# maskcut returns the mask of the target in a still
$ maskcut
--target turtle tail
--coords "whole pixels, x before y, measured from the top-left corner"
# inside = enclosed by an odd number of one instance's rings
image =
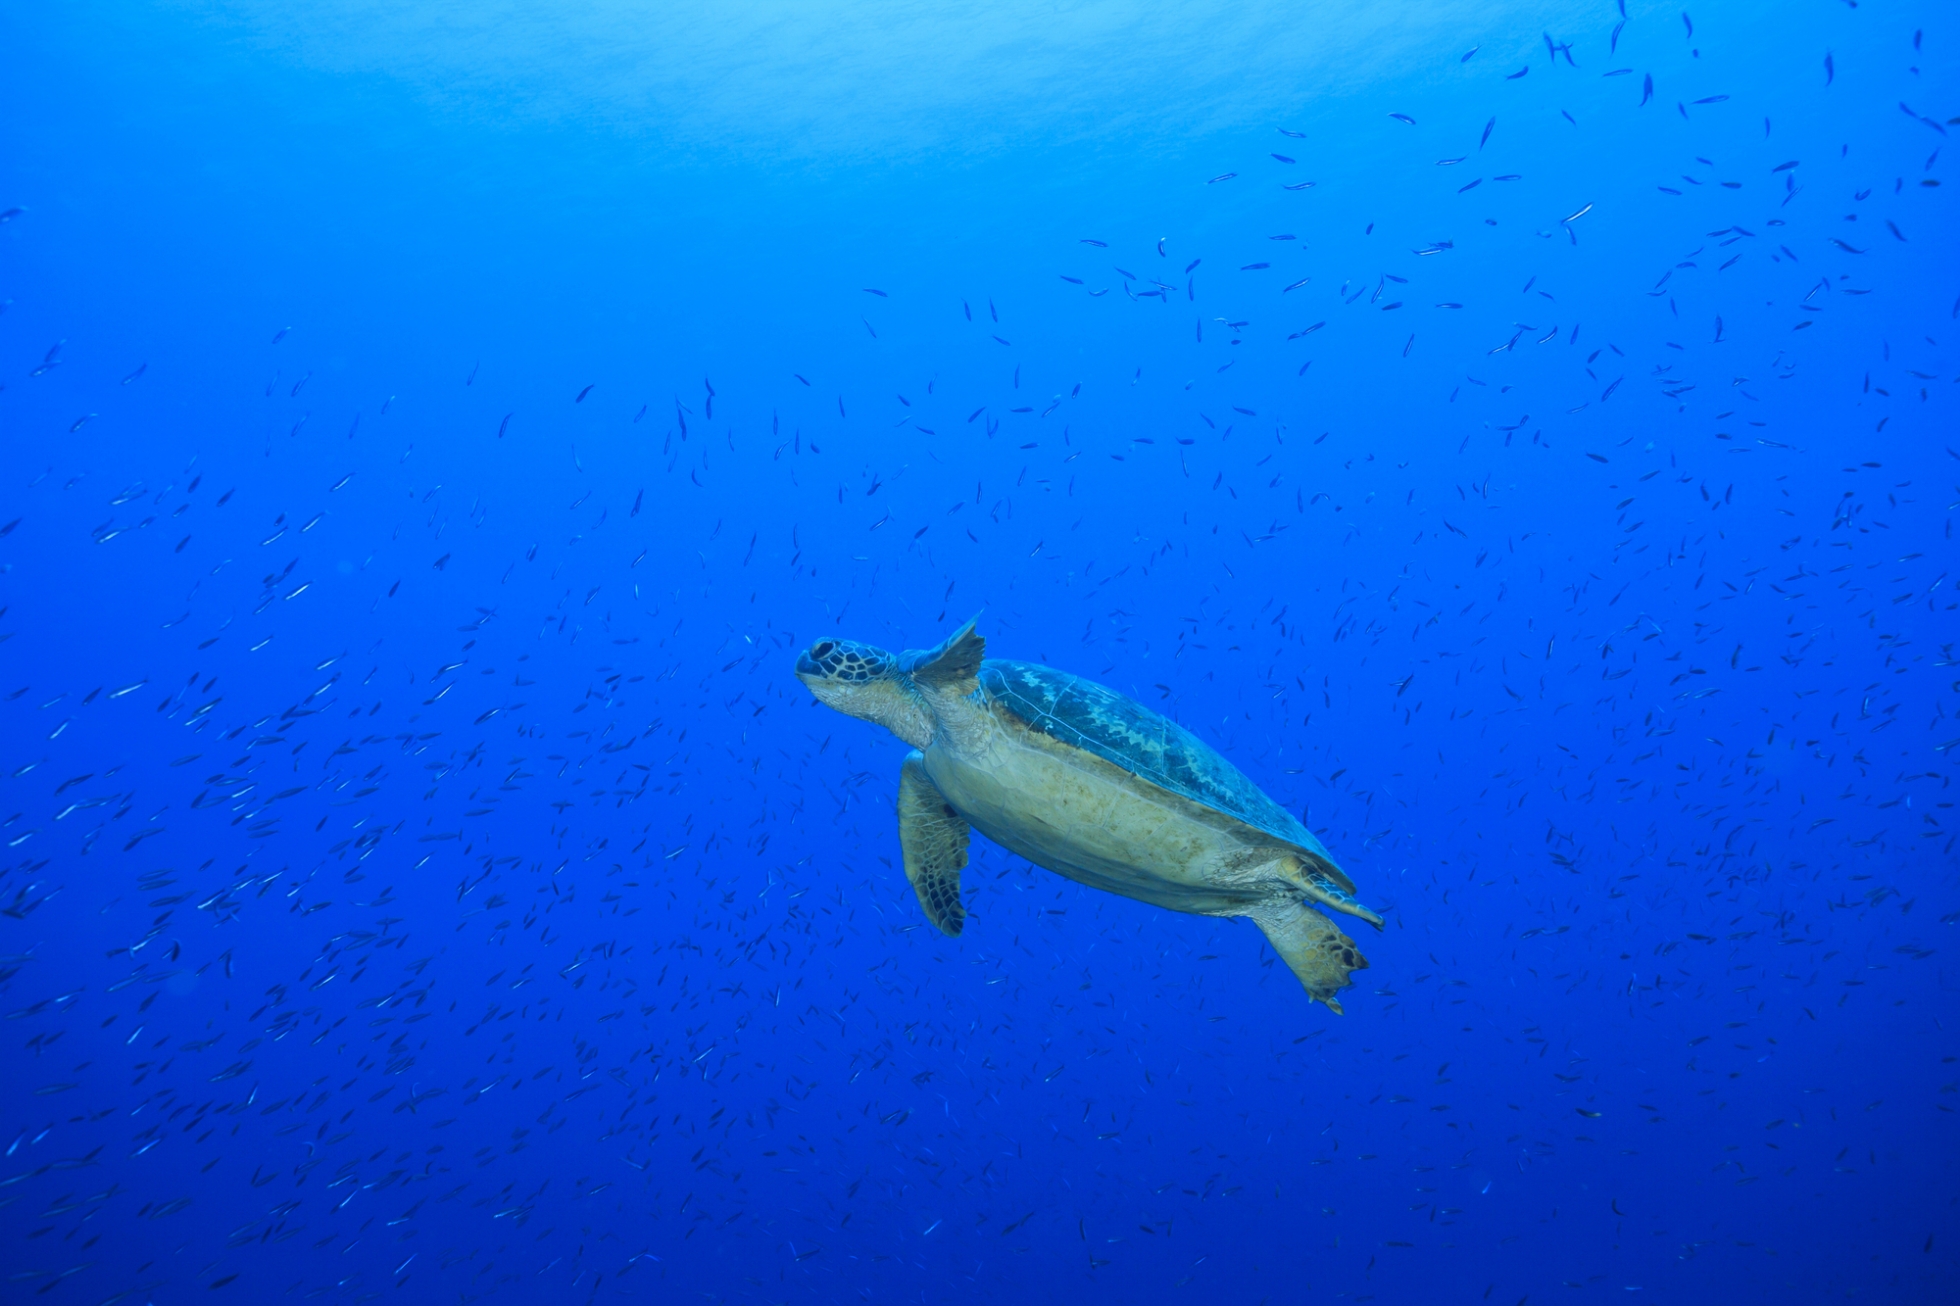
[[[1247,913],[1299,979],[1310,996],[1327,1004],[1336,1014],[1344,1014],[1337,996],[1340,990],[1351,985],[1351,973],[1370,965],[1353,941],[1322,914],[1297,901],[1281,900],[1262,903]]]
[[[1322,907],[1367,921],[1379,930],[1385,925],[1381,916],[1357,900],[1353,883],[1332,861],[1315,855],[1290,857],[1282,863],[1282,870],[1289,882]]]

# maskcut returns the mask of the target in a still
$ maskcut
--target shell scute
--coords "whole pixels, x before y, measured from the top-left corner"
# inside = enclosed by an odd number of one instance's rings
[[[1320,840],[1233,765],[1183,727],[1103,685],[1039,664],[987,659],[979,670],[979,693],[1026,726],[1067,745],[1084,750],[1170,792],[1233,817],[1281,841],[1306,848],[1340,874]]]

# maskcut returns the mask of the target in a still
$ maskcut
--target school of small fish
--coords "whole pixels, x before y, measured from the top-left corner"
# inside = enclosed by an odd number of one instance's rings
[[[1187,169],[1182,228],[1117,213],[995,288],[950,286],[914,266],[826,269],[811,291],[840,350],[767,375],[552,375],[549,405],[508,359],[364,401],[341,397],[334,344],[282,320],[232,344],[251,393],[189,391],[84,311],[7,301],[0,324],[0,1048],[0,1298],[51,1303],[367,1300],[1150,1301],[1940,1300],[1960,1280],[1957,977],[1960,507],[1960,262],[1941,158],[1960,122],[1950,17],[1921,31],[1844,0],[1883,69],[1835,48],[1792,70],[1788,128],[1720,76],[1760,71],[1703,20],[1618,4],[1512,66],[1464,42],[1450,103],[1353,103],[1363,154],[1332,151],[1304,112]],[[990,652],[1083,674],[1185,724],[1320,834],[1388,920],[1336,1021],[1243,926],[1090,892],[976,841],[960,938],[928,926],[901,869],[892,808],[903,744],[816,704],[790,672],[797,650],[828,634],[923,649],[983,609]],[[31,262],[67,214],[52,201],[0,193],[0,259]],[[207,402],[214,430],[188,458],[164,429]],[[1385,176],[1421,206],[1382,211]]]

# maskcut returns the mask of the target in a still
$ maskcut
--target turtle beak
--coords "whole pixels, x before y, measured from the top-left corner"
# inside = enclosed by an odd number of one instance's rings
[[[811,685],[829,679],[830,674],[817,659],[831,657],[838,650],[838,643],[833,640],[825,639],[818,641],[798,655],[795,670],[799,678]]]

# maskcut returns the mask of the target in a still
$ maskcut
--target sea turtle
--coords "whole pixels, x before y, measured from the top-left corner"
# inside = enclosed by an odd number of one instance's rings
[[[1312,995],[1340,1014],[1338,994],[1367,963],[1353,942],[1310,902],[1381,925],[1382,918],[1356,901],[1355,887],[1312,833],[1217,753],[1179,725],[1106,688],[1044,665],[984,658],[984,642],[970,621],[936,648],[897,654],[850,640],[820,638],[798,657],[795,673],[820,701],[842,712],[883,725],[914,748],[901,767],[897,804],[904,868],[930,921],[946,935],[959,935],[965,922],[960,880],[972,828],[1030,861],[1091,887],[1188,913],[1250,918]]]

